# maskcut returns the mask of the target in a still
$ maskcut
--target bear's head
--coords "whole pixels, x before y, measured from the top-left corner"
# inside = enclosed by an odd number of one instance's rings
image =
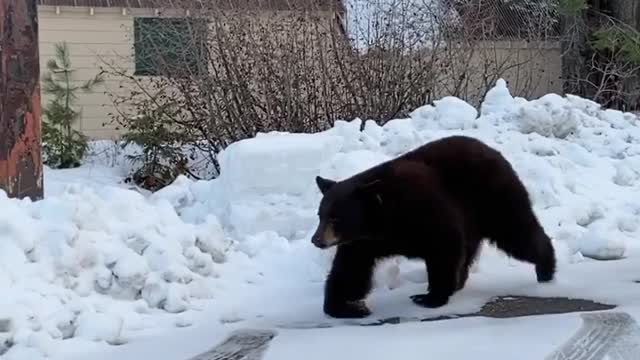
[[[317,176],[316,183],[323,196],[320,202],[318,212],[319,224],[311,239],[312,243],[318,248],[325,249],[338,245],[374,238],[379,231],[379,218],[381,211],[382,198],[379,190],[380,180],[374,180],[362,184],[349,180],[339,182]]]

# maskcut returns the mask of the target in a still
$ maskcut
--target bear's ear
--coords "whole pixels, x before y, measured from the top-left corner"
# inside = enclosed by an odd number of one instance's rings
[[[369,199],[374,200],[377,204],[382,204],[382,200],[381,189],[382,181],[378,179],[371,181],[361,185],[358,188],[359,193]]]
[[[332,186],[336,184],[336,181],[328,179],[323,178],[320,176],[316,176],[316,183],[318,187],[322,194],[325,194]]]

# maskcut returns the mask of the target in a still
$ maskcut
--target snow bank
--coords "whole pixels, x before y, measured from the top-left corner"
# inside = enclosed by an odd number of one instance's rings
[[[274,231],[284,238],[305,240],[317,220],[316,211],[320,195],[313,180],[316,175],[340,179],[405,152],[428,141],[455,134],[461,134],[476,137],[497,148],[510,160],[528,188],[537,214],[552,237],[567,244],[571,256],[576,254],[599,259],[624,257],[626,244],[638,235],[640,203],[638,188],[640,173],[640,129],[635,115],[600,108],[596,103],[573,96],[563,97],[553,94],[531,101],[511,96],[503,79],[488,93],[479,111],[458,98],[447,97],[413,111],[408,119],[392,120],[381,127],[368,120],[361,132],[361,119],[350,122],[338,122],[334,128],[317,134],[270,133],[235,143],[225,151],[218,185],[224,195],[215,199],[226,209],[221,219],[238,240],[267,231]]]
[[[367,150],[366,143],[376,143],[359,130],[361,121],[357,120],[350,123],[340,122],[332,129],[326,132],[317,134],[290,134],[276,133],[262,134],[258,137],[237,142],[229,146],[220,156],[221,174],[215,184],[220,194],[216,198],[218,214],[229,227],[229,231],[241,237],[266,231],[273,231],[287,238],[303,237],[315,220],[317,209],[313,208],[319,199],[314,178],[318,175],[341,178],[387,159],[386,155]]]
[[[321,320],[322,285],[333,251],[320,251],[310,244],[309,235],[317,223],[317,207],[320,196],[313,179],[318,175],[340,180],[430,141],[457,133],[475,137],[500,150],[511,162],[529,190],[536,214],[554,240],[562,266],[571,262],[625,257],[629,246],[640,236],[640,132],[637,116],[599,108],[598,104],[572,96],[562,97],[551,94],[532,101],[512,97],[502,79],[488,94],[479,111],[458,98],[447,97],[416,109],[408,118],[391,120],[382,127],[369,120],[340,121],[330,130],[314,134],[269,133],[232,144],[220,155],[221,175],[216,180],[195,182],[180,176],[175,183],[150,196],[107,184],[114,181],[99,174],[100,181],[78,177],[78,171],[47,171],[45,180],[50,184],[46,199],[38,202],[11,200],[0,192],[0,301],[0,350],[9,359],[33,359],[54,353],[63,338],[114,344],[125,343],[130,335],[156,328],[187,326],[193,322],[187,317],[174,318],[212,303],[218,312],[205,318],[231,323],[252,317],[281,316],[281,309],[293,307],[298,317],[309,309]],[[376,273],[376,288],[385,291],[417,285],[422,290],[425,282],[424,266],[394,259],[385,263]],[[479,305],[465,297],[456,303],[469,307]],[[497,262],[504,260],[489,252],[486,261]],[[473,270],[481,276],[487,269],[481,265]]]
[[[52,350],[53,341],[74,338],[117,344],[126,340],[121,337],[128,329],[152,326],[147,314],[183,312],[192,307],[191,301],[211,297],[206,291],[206,280],[217,276],[218,268],[225,259],[224,251],[228,245],[217,218],[211,215],[200,226],[183,222],[169,201],[162,199],[147,199],[136,192],[114,187],[106,187],[99,191],[80,185],[70,185],[62,193],[37,202],[9,200],[4,192],[0,192],[0,270],[0,322],[8,321],[10,330],[0,329],[17,350],[33,346],[45,355]],[[11,347],[7,356],[16,356]]]
[[[535,211],[554,242],[561,267],[577,262],[626,257],[628,246],[634,244],[640,228],[640,194],[638,190],[640,169],[640,130],[634,115],[601,109],[595,103],[572,96],[562,97],[551,94],[532,101],[511,96],[502,79],[489,93],[479,111],[457,98],[448,97],[417,109],[406,119],[395,119],[381,126],[357,118],[350,122],[341,121],[329,130],[314,134],[294,134],[275,132],[238,142],[227,148],[221,158],[221,176],[208,187],[203,185],[185,208],[184,220],[195,221],[194,213],[186,215],[189,208],[211,211],[219,217],[225,229],[238,243],[234,257],[234,273],[246,273],[243,279],[256,287],[240,290],[244,302],[230,306],[220,316],[221,321],[260,318],[266,322],[299,319],[301,312],[308,321],[321,321],[322,284],[334,251],[319,251],[310,244],[309,237],[317,222],[317,205],[321,197],[313,178],[318,175],[336,179],[342,179],[435,139],[456,134],[475,137],[498,149],[509,159],[529,190]],[[378,292],[408,287],[425,281],[424,265],[395,259],[384,263],[376,271],[374,282]],[[485,265],[473,269],[480,274],[497,269],[485,263],[514,265],[507,259],[489,251],[484,255]],[[458,311],[472,311],[484,300],[472,297],[457,300]],[[377,313],[394,316],[397,308],[381,307]],[[261,305],[266,297],[275,305],[266,309]],[[297,298],[298,307],[291,304],[291,298]],[[246,295],[247,290],[259,299]]]

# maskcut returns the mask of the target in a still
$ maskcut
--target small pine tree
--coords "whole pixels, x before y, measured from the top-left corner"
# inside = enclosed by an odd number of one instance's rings
[[[43,93],[52,96],[52,100],[47,105],[43,112],[46,119],[43,123],[43,148],[45,164],[53,168],[70,168],[79,166],[87,148],[87,138],[80,132],[74,129],[73,126],[80,116],[80,112],[72,108],[77,98],[77,92],[81,90],[87,92],[92,90],[94,86],[104,82],[100,73],[92,79],[78,85],[74,82],[73,75],[75,71],[71,67],[68,45],[64,42],[55,45],[55,58],[47,62],[48,73],[43,76]]]
[[[640,65],[640,32],[632,28],[613,25],[601,28],[593,33],[592,47],[598,51],[603,52],[608,51],[617,54],[620,61],[625,61],[636,65]]]
[[[156,191],[168,185],[175,180],[177,176],[191,172],[188,168],[188,160],[183,151],[181,144],[183,143],[182,134],[171,127],[172,123],[172,118],[178,110],[175,104],[166,104],[156,108],[148,108],[138,116],[129,120],[126,125],[127,131],[123,136],[123,147],[133,144],[140,146],[142,151],[138,154],[128,155],[127,158],[133,163],[142,165],[132,171],[126,182],[131,181],[147,190]]]

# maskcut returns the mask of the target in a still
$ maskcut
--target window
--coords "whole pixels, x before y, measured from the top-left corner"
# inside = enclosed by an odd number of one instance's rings
[[[140,17],[134,19],[134,33],[135,75],[142,76],[185,76],[199,74],[206,70],[206,63],[205,59],[207,31],[206,23],[203,19],[183,18],[162,18]]]

